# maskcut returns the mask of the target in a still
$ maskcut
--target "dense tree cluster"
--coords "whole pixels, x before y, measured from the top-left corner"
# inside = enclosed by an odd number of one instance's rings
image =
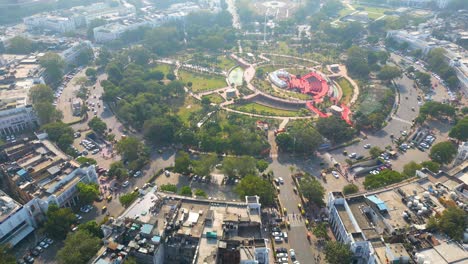
[[[42,67],[44,67],[48,83],[52,84],[56,84],[62,79],[64,70],[65,64],[64,60],[57,53],[49,52],[45,54],[43,55],[45,56],[40,57],[39,62]]]
[[[289,128],[287,132],[279,134],[276,138],[276,142],[280,150],[283,151],[299,153],[314,153],[323,141],[322,137],[318,131],[313,127],[311,122],[305,121],[297,121]]]
[[[117,152],[121,155],[124,162],[128,162],[128,168],[132,170],[137,170],[142,168],[149,160],[149,149],[144,145],[142,141],[134,137],[126,137],[117,142],[116,148]]]
[[[432,71],[436,73],[444,80],[445,80],[450,88],[458,88],[459,81],[455,71],[452,67],[450,67],[446,61],[444,53],[445,53],[445,50],[441,48],[437,48],[430,51],[427,56],[428,68]]]
[[[239,184],[235,188],[235,190],[238,195],[242,199],[246,196],[259,195],[261,204],[266,206],[270,206],[274,204],[275,196],[275,191],[273,186],[270,181],[265,180],[260,177],[253,175],[247,175],[239,181]]]
[[[98,117],[94,117],[88,122],[88,126],[95,132],[100,135],[104,134],[105,130],[106,132],[107,127],[106,123],[100,118]]]
[[[57,253],[57,257],[58,263],[63,264],[78,264],[87,263],[97,252],[101,246],[101,242],[100,238],[86,230],[80,230],[80,229],[76,232],[70,233],[65,240],[64,245]]]
[[[453,138],[455,138],[461,141],[467,141],[468,139],[468,116],[466,116],[462,119],[458,120],[458,121],[455,126],[453,126],[449,133],[449,136]]]
[[[429,157],[434,161],[443,164],[447,164],[453,161],[457,153],[457,149],[452,142],[448,141],[444,141],[446,142],[441,142],[436,144],[431,148]]]
[[[321,118],[317,121],[316,126],[317,130],[325,137],[330,140],[334,143],[339,143],[350,140],[356,132],[355,130],[342,119],[335,116],[331,116],[327,118]]]
[[[59,148],[63,151],[67,153],[71,153],[71,143],[72,145],[74,139],[73,134],[73,129],[60,121],[61,122],[50,123],[43,126],[42,129],[48,134],[48,138],[52,141],[56,143]]]
[[[449,206],[442,214],[440,217],[431,217],[426,225],[429,230],[437,230],[442,232],[454,239],[460,241],[463,239],[463,235],[464,231],[468,226],[468,217],[465,211],[457,207]]]
[[[359,191],[359,187],[357,185],[353,184],[349,184],[343,187],[343,192],[346,196],[346,194],[350,194],[357,193]]]
[[[366,176],[364,183],[364,187],[367,189],[374,189],[386,186],[395,183],[400,182],[405,179],[405,176],[396,171],[390,170],[381,170],[379,174]]]
[[[445,117],[453,117],[455,114],[455,108],[451,105],[433,101],[429,101],[424,104],[420,109],[418,118],[420,121],[424,121],[428,116],[434,118],[439,119]]]
[[[324,188],[318,180],[314,177],[310,175],[306,174],[305,177],[302,178],[300,182],[300,190],[303,196],[309,200],[309,202],[311,202],[319,206],[325,205],[324,204],[324,198],[325,190]]]
[[[35,86],[30,89],[29,93],[29,97],[33,107],[38,117],[40,123],[44,125],[50,123],[55,122],[62,119],[62,113],[53,106],[54,96],[53,91],[50,87],[46,85],[41,84]]]
[[[370,113],[362,112],[369,109],[358,109],[355,113],[353,117],[355,123],[355,127],[360,130],[378,130],[382,128],[387,117],[391,110],[392,110],[395,98],[393,90],[389,89],[385,91],[384,95],[377,99],[379,104],[379,106]],[[370,87],[368,87],[362,91],[363,95],[364,96],[360,96],[361,103],[365,98],[364,93],[368,93],[367,89],[373,89]]]
[[[349,246],[349,245],[336,241],[329,241],[331,242],[327,242],[325,249],[325,259],[327,263],[334,264],[343,264],[352,263],[353,255],[354,255]]]
[[[48,208],[46,215],[47,220],[44,224],[44,227],[47,234],[53,238],[61,240],[65,238],[67,234],[71,229],[71,225],[75,223],[77,219],[73,211],[69,208],[59,208],[56,204],[51,204]]]
[[[97,199],[100,193],[99,191],[99,187],[100,186],[95,183],[86,183],[80,182],[77,184],[77,188],[79,196],[79,200],[82,205],[85,205],[90,204],[96,199]]]

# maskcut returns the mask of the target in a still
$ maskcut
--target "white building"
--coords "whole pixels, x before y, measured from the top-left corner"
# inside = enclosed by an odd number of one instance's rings
[[[138,21],[140,22],[121,24],[123,23],[113,23],[104,25],[93,29],[94,38],[97,43],[101,43],[108,42],[114,40],[119,39],[123,33],[132,30],[145,26],[152,26],[148,21]]]
[[[96,3],[86,6],[80,6],[72,8],[71,10],[75,15],[78,22],[81,18],[82,22],[81,23],[89,24],[93,20],[102,18],[114,14],[120,15],[136,14],[136,8],[132,5],[125,2],[123,4],[119,2],[117,5],[102,2]]]
[[[24,24],[27,26],[28,30],[39,29],[46,29],[57,32],[62,33],[74,31],[76,27],[74,19],[66,17],[57,16],[45,14],[39,14],[24,18],[23,19]]]
[[[74,62],[79,54],[86,49],[91,49],[92,47],[91,42],[89,41],[81,41],[83,42],[78,42],[74,43],[71,47],[63,51],[59,54],[64,60],[65,62],[69,64]]]
[[[42,188],[46,188],[45,190],[41,190],[40,197],[43,201],[46,201],[46,205],[47,207],[43,209],[47,211],[47,208],[50,203],[54,203],[61,207],[70,207],[74,205],[78,202],[78,195],[76,186],[79,182],[90,183],[98,183],[98,177],[94,165],[84,168],[77,168],[69,174],[62,177],[58,177],[48,182],[43,183],[39,183],[39,185],[44,184]]]
[[[387,32],[387,38],[391,38],[398,42],[399,43],[403,43],[405,42],[409,44],[409,48],[412,49],[419,49],[424,53],[422,54],[427,54],[431,49],[435,47],[435,43],[427,42],[426,39],[430,36],[430,32],[424,33],[414,32],[410,33],[404,30],[391,30]]]
[[[351,206],[341,193],[337,192],[330,192],[328,196],[328,204],[329,220],[330,226],[337,240],[345,244],[348,244],[353,252],[356,260],[358,264],[371,264],[380,263],[380,262],[371,243],[371,240],[378,240],[381,238],[374,229],[367,227],[366,218],[359,214],[363,214],[363,211],[367,206],[360,201],[356,201],[356,203]]]
[[[35,229],[41,221],[45,220],[45,214],[51,202],[61,207],[69,207],[76,204],[78,200],[78,195],[76,185],[80,182],[90,183],[92,182],[97,183],[97,175],[94,166],[86,168],[77,168],[71,173],[65,176],[57,181],[54,179],[50,187],[46,190],[42,190],[40,196],[36,196],[24,205],[20,204],[4,193],[0,190],[0,244],[9,244],[13,246],[18,243]]]
[[[456,157],[454,161],[454,166],[458,165],[462,163],[467,160],[468,160],[468,142],[463,142],[459,145],[458,150],[458,152]]]
[[[39,204],[39,199],[34,199],[23,205],[20,204],[0,190],[0,244],[7,244],[14,246],[34,230],[37,226],[38,222],[42,220],[44,214]]]
[[[19,133],[24,130],[28,129],[32,129],[38,126],[38,122],[37,117],[32,107],[30,106],[25,106],[23,107],[6,109],[0,110],[0,134],[3,138],[5,136]]]

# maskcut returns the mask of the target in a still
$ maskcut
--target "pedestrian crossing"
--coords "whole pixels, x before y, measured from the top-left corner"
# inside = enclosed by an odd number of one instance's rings
[[[305,224],[305,219],[297,214],[290,213],[285,216],[286,220],[289,221],[291,227],[300,226],[304,226]]]

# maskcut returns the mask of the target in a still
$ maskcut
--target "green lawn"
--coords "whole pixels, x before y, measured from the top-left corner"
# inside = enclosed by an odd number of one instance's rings
[[[226,56],[218,56],[218,58],[219,62],[217,66],[222,69],[226,71],[227,71],[231,68],[237,65],[235,61]]]
[[[158,71],[163,72],[166,76],[169,73],[173,73],[173,66],[166,64],[159,64],[151,70],[156,71]]]
[[[194,112],[196,112],[202,109],[201,105],[198,101],[191,97],[187,96],[185,99],[184,103],[179,109],[177,113],[177,114],[180,118],[185,124],[189,124],[190,122],[190,114]]]
[[[352,13],[356,11],[357,10],[352,10],[346,7],[346,8],[340,10],[339,12],[339,16],[342,17],[343,17]]]
[[[340,78],[337,82],[341,88],[342,92],[342,98],[341,102],[346,104],[351,100],[353,93],[353,88],[350,82],[345,78]]]
[[[221,76],[204,74],[198,73],[194,73],[187,71],[183,70],[179,70],[179,79],[185,83],[192,82],[192,91],[196,93],[199,92],[207,91],[225,87],[227,86],[225,79]]]
[[[291,117],[296,116],[298,115],[298,111],[283,110],[283,109],[274,108],[256,103],[250,103],[246,104],[240,105],[235,105],[230,108],[240,111],[249,113],[266,115],[277,116],[284,116]]]
[[[208,98],[209,98],[212,103],[219,104],[225,101],[223,97],[217,93],[211,93],[213,94],[206,95],[201,98],[207,97]]]
[[[385,11],[389,11],[391,9],[377,7],[373,7],[364,5],[352,5],[357,9],[363,9],[368,13],[369,17],[369,18],[374,20],[382,16],[383,16]]]

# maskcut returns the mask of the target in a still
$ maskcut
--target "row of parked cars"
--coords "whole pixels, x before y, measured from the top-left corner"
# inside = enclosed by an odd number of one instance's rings
[[[299,261],[296,260],[296,254],[294,249],[289,249],[289,252],[286,248],[282,247],[279,247],[281,248],[276,248],[275,250],[277,261],[280,263],[289,263],[289,261],[288,257],[290,257],[294,264],[300,264]]]
[[[19,264],[28,263],[34,263],[36,257],[40,256],[44,251],[46,249],[55,242],[51,239],[46,237],[47,238],[44,238],[37,244],[35,248],[30,251],[30,254],[24,256],[23,259],[18,261]]]
[[[16,142],[16,138],[15,135],[7,135],[5,138],[6,141],[9,142],[14,143]]]

